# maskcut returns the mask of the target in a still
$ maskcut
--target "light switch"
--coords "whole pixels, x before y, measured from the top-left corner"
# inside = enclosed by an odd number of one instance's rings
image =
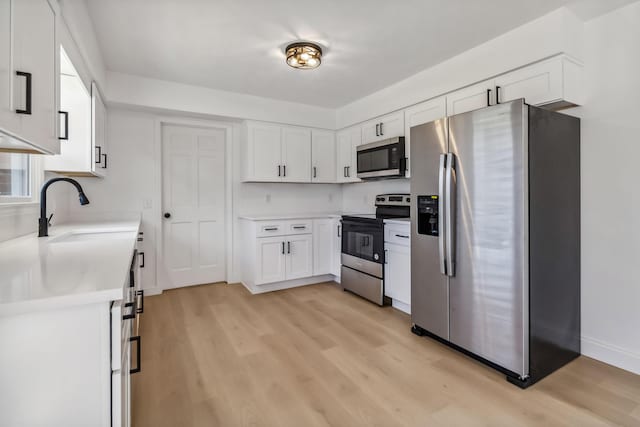
[[[144,198],[146,199],[143,199],[143,209],[151,209],[152,207],[152,199],[148,198]]]

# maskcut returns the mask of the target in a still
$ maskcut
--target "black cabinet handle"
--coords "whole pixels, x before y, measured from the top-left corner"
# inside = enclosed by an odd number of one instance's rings
[[[285,253],[285,243],[283,240],[282,245],[281,253],[284,255]]]
[[[265,230],[263,231],[277,231],[278,229],[278,227],[268,227],[263,229]]]
[[[142,261],[139,267],[142,268],[146,267],[145,266],[145,253],[143,252],[139,252],[138,254],[142,259]]]
[[[19,114],[32,115],[32,74],[27,72],[16,71],[16,75],[22,77],[26,77],[26,85],[25,89],[26,95],[26,102],[25,109],[16,109],[16,113]]]
[[[69,112],[65,111],[59,111],[59,115],[60,114],[64,116],[64,127],[65,131],[64,136],[59,136],[58,139],[61,140],[69,140]]]
[[[104,160],[102,168],[105,169],[107,169],[107,155],[108,154],[104,153],[102,155],[103,160]]]
[[[303,230],[307,228],[306,226],[293,226],[293,229],[296,230]]]
[[[278,177],[282,176],[281,175],[281,165],[278,165]]]
[[[286,177],[286,165],[283,165],[283,177]]]
[[[341,225],[338,224],[337,227],[337,237],[341,237]]]
[[[124,304],[125,309],[128,307],[132,307],[131,312],[122,316],[123,320],[126,320],[135,318],[135,313],[137,309],[136,308],[134,302],[129,302]]]
[[[139,297],[140,297],[140,304],[136,306],[136,313],[140,314],[144,313],[144,290],[137,290],[136,292],[136,296]]]
[[[384,136],[383,129],[383,122],[381,122],[380,125],[380,136]]]
[[[491,100],[490,102],[491,94],[491,89],[487,89],[487,106],[491,106]]]
[[[97,157],[97,160],[94,159],[94,161],[96,164],[100,164],[102,159],[102,155],[101,146],[97,146],[96,144],[95,148]]]
[[[350,166],[347,166],[347,177],[350,177]]]
[[[376,124],[376,136],[380,136],[379,133],[379,124],[380,123]]]
[[[346,172],[346,166],[344,166],[343,169],[343,177],[347,178],[345,177],[347,177]]]
[[[500,86],[496,86],[495,88],[496,92],[496,105],[499,104],[500,104],[500,91],[501,87]]]
[[[137,373],[141,371],[141,337],[139,336],[133,336],[135,337],[130,337],[129,341],[132,342],[136,342],[137,346],[136,359],[136,367],[130,369],[130,374],[132,374]]]
[[[396,237],[400,238],[404,238],[408,239],[409,237],[410,236],[406,235],[395,234]]]
[[[287,243],[287,253],[290,254],[291,252],[291,246],[289,240]]]
[[[316,178],[317,176],[317,167],[314,166],[313,169],[313,178]]]

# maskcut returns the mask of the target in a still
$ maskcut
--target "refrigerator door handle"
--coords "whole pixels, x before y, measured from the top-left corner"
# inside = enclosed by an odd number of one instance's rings
[[[438,210],[439,211],[438,218],[438,229],[439,231],[438,236],[439,258],[440,271],[442,275],[447,275],[445,256],[445,202],[446,198],[445,187],[445,174],[447,154],[440,154],[439,165],[439,187]]]
[[[446,274],[451,277],[455,276],[455,262],[456,220],[455,216],[456,212],[457,185],[456,164],[456,156],[452,153],[447,153],[446,170],[446,188],[445,192],[446,196],[445,205],[445,227],[446,253],[445,257],[446,261]]]

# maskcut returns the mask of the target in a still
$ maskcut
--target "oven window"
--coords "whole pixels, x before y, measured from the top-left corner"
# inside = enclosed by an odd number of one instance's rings
[[[342,252],[349,255],[374,262],[381,262],[382,256],[383,234],[381,229],[376,227],[361,226],[345,222],[343,225],[343,231]]]
[[[357,160],[357,168],[358,172],[369,172],[389,169],[389,161],[390,159],[388,147],[381,147],[358,153]]]

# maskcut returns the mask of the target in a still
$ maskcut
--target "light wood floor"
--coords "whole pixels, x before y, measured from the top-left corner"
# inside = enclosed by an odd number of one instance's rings
[[[215,284],[168,291],[161,295],[147,298],[142,327],[142,372],[133,375],[133,403],[134,427],[159,426],[473,426],[567,425],[576,426],[616,425],[640,426],[640,377],[587,358],[582,357],[527,390],[521,390],[506,382],[502,375],[427,338],[421,338],[411,334],[409,317],[389,307],[380,308],[341,290],[334,284],[322,284],[253,296],[240,285]]]

